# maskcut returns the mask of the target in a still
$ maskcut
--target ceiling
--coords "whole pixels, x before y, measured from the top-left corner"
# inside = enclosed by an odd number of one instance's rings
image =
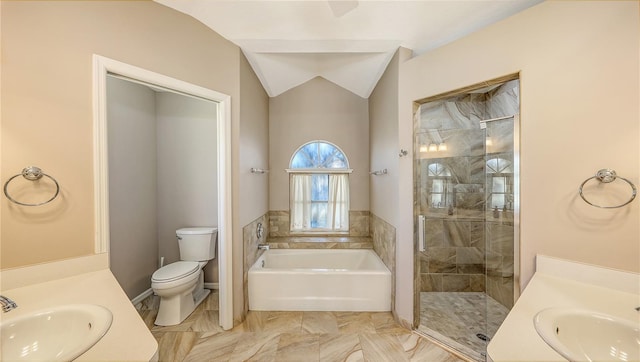
[[[364,98],[368,98],[399,46],[413,50],[414,55],[419,55],[455,40],[543,1],[539,0],[422,0],[405,1],[343,0],[339,1],[323,0],[289,1],[273,0],[154,0],[157,2],[192,16],[241,48],[270,97],[274,97],[315,77],[322,77]]]

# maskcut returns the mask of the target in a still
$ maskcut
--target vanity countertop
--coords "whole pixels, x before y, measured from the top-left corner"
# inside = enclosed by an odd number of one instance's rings
[[[10,289],[2,289],[1,294],[15,301],[18,307],[12,311],[0,314],[0,322],[26,315],[41,309],[68,304],[88,303],[101,305],[109,309],[113,315],[112,325],[105,335],[91,348],[74,361],[150,361],[157,360],[157,354],[158,344],[144,323],[109,269],[102,269],[56,279],[20,286]]]
[[[593,310],[638,323],[640,314],[634,309],[640,305],[640,278],[639,274],[598,267],[539,255],[536,260],[537,265],[536,272],[505,320],[487,347],[488,361],[567,361],[539,336],[534,326],[534,316],[543,309],[555,307],[566,307]]]

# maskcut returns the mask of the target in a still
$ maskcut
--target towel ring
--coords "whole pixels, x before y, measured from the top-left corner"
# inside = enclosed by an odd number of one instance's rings
[[[615,171],[611,169],[601,169],[593,176],[587,179],[580,185],[579,190],[579,194],[584,201],[590,205],[600,208],[619,208],[628,204],[632,202],[635,198],[637,194],[637,190],[635,185],[629,180],[625,178],[616,175]],[[610,183],[618,178],[628,183],[632,190],[630,199],[623,203],[619,205],[609,206],[603,206],[595,204],[587,200],[583,194],[583,186],[589,181],[594,178],[598,180],[603,183]]]
[[[4,185],[4,194],[10,201],[19,205],[26,206],[38,206],[46,204],[52,201],[58,196],[60,189],[58,182],[51,176],[42,172],[40,168],[33,166],[25,167],[20,174],[17,174],[8,179]],[[41,179],[44,175],[54,182],[56,186],[56,190],[54,195],[49,199],[43,202],[39,203],[25,203],[15,200],[8,192],[8,186],[10,182],[18,176],[22,176],[26,179],[30,181],[35,181]]]

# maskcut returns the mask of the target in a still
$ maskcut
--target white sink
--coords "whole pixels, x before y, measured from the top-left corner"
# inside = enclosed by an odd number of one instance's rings
[[[0,324],[1,346],[1,360],[6,361],[69,361],[75,359],[90,348],[103,337],[112,324],[112,313],[104,307],[98,305],[84,304],[76,305],[64,305],[36,311],[27,315],[4,321]]]
[[[568,308],[549,308],[541,311],[535,315],[534,320],[535,329],[545,342],[564,357],[571,361],[640,361],[640,324],[601,313],[593,311]]]

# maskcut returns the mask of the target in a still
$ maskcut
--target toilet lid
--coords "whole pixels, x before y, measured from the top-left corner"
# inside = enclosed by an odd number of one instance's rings
[[[179,279],[192,274],[199,271],[199,263],[194,261],[178,261],[164,266],[153,273],[152,280],[158,282],[167,282]]]

